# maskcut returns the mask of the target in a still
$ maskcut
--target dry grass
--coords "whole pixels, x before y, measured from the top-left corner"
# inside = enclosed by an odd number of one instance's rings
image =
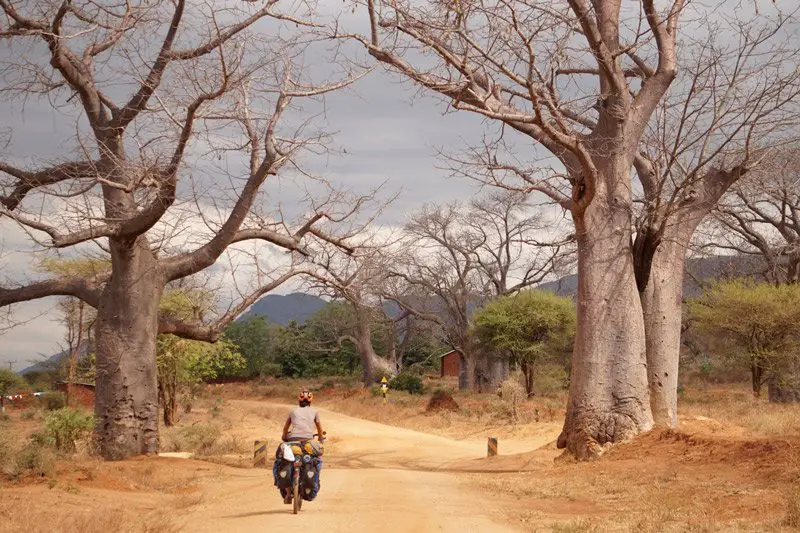
[[[404,392],[390,391],[388,404],[384,404],[380,398],[365,390],[353,390],[335,395],[323,396],[320,403],[324,407],[352,416],[386,424],[460,439],[491,430],[500,438],[511,436],[529,426],[563,420],[565,396],[538,398],[524,401],[517,405],[515,422],[513,405],[494,394],[480,394],[449,390],[460,407],[458,411],[427,412],[428,395],[411,395]]]
[[[687,419],[701,417],[712,419],[720,423],[729,431],[731,425],[743,429],[742,433],[753,434],[765,437],[777,437],[800,436],[800,409],[795,405],[770,404],[765,398],[754,398],[750,390],[744,386],[725,386],[723,387],[704,387],[688,390],[681,395],[679,407],[681,417]]]
[[[178,533],[183,530],[175,524],[168,509],[161,509],[151,512],[133,513],[123,507],[112,509],[108,508],[98,509],[56,506],[44,509],[35,502],[16,502],[13,506],[0,501],[0,530],[4,533],[33,533],[37,532],[58,533],[106,533],[110,532],[121,533]]]
[[[800,530],[800,454],[782,447],[772,451],[748,447],[756,436],[768,437],[765,443],[800,435],[800,408],[775,405],[753,399],[746,387],[714,387],[688,390],[681,398],[682,429],[697,438],[692,442],[647,438],[613,449],[600,461],[588,464],[553,460],[560,453],[548,446],[519,458],[502,456],[495,459],[515,461],[510,473],[462,474],[479,491],[513,502],[508,518],[528,531],[587,532],[779,532]],[[206,503],[201,488],[223,470],[207,463],[193,471],[172,470],[165,458],[154,463],[110,465],[87,460],[71,467],[74,476],[56,475],[50,495],[77,501],[87,497],[88,486],[152,494],[158,503],[144,510],[126,509],[95,516],[85,512],[86,506],[59,507],[58,513],[44,514],[51,509],[39,504],[39,511],[16,502],[0,503],[0,523],[23,524],[13,531],[40,531],[42,523],[51,531],[120,531],[134,533],[149,531],[179,531],[166,513],[159,514],[159,509],[190,510]],[[392,392],[387,406],[368,391],[335,386],[317,392],[322,405],[343,413],[388,424],[459,438],[491,432],[499,438],[529,438],[543,427],[557,425],[563,418],[564,392],[524,401],[518,408],[519,425],[510,424],[513,414],[507,403],[493,394],[453,393],[461,409],[455,412],[425,413],[428,397]],[[286,414],[285,408],[244,402],[225,402],[231,398],[269,399],[280,403],[292,401],[299,382],[262,383],[209,388],[191,413],[183,416],[176,427],[162,430],[163,451],[194,451],[210,462],[249,467],[252,455],[252,442],[243,435],[274,435]],[[15,419],[0,426],[0,469],[19,453],[18,440],[6,438],[10,432],[32,432],[40,421]],[[720,441],[715,449],[707,450],[707,439]],[[763,454],[757,462],[751,454]]]

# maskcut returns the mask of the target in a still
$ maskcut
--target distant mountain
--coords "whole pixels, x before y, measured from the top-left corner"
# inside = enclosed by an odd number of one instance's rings
[[[293,320],[299,323],[303,323],[309,317],[327,304],[325,300],[316,296],[303,293],[293,293],[286,295],[268,294],[261,298],[251,306],[249,310],[236,320],[240,321],[255,316],[264,316],[273,324],[285,325]]]
[[[64,350],[60,352],[19,371],[18,373],[22,375],[37,372],[53,372],[59,370],[61,363],[69,357],[69,350]],[[89,347],[89,342],[84,341],[79,350],[79,359],[85,356]]]
[[[702,285],[715,279],[737,277],[750,277],[757,278],[764,269],[764,262],[758,256],[714,256],[702,258],[692,258],[687,260],[684,281],[684,297],[693,297],[702,294]],[[538,288],[554,292],[561,296],[573,296],[577,291],[577,275],[573,274],[552,282],[541,284]]]

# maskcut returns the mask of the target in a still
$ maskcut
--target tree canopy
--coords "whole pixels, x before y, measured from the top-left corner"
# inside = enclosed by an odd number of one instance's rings
[[[747,359],[751,367],[754,394],[758,395],[764,382],[770,379],[781,379],[789,377],[798,357],[800,346],[800,284],[774,285],[742,280],[730,280],[716,283],[701,296],[690,300],[687,305],[690,317],[700,331],[725,337],[733,351]]]
[[[537,366],[560,358],[571,349],[576,327],[576,313],[574,304],[569,298],[561,297],[547,291],[535,290],[525,290],[517,294],[502,297],[492,301],[474,315],[472,333],[478,345],[484,352],[504,355],[511,358],[522,369],[526,379],[526,387],[528,394],[533,393],[533,380]]]

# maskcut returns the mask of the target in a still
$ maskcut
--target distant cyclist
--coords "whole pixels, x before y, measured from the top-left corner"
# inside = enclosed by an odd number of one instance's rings
[[[305,389],[300,394],[298,398],[298,406],[291,411],[284,425],[282,436],[282,441],[304,441],[313,439],[315,433],[314,429],[316,428],[316,434],[321,437],[325,434],[322,428],[318,411],[310,405],[313,399],[313,393]]]
[[[321,444],[325,439],[325,433],[322,427],[318,411],[310,406],[314,396],[309,390],[303,389],[298,397],[298,407],[292,409],[285,423],[282,434],[282,441],[299,443],[302,449],[314,457],[313,462],[316,472],[314,479],[312,493],[303,499],[314,500],[320,488],[320,474],[322,466],[321,456],[323,452]],[[273,469],[275,485],[279,487],[284,503],[292,503],[291,487],[279,484],[279,470],[282,466],[282,451],[279,447]],[[318,442],[314,441],[315,430],[319,440]],[[287,472],[283,478],[288,481],[289,477]]]

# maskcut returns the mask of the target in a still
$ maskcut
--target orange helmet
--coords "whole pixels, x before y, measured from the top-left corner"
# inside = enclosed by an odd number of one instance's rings
[[[312,402],[313,398],[313,393],[310,391],[305,389],[299,394],[298,401],[302,402],[303,401]]]

